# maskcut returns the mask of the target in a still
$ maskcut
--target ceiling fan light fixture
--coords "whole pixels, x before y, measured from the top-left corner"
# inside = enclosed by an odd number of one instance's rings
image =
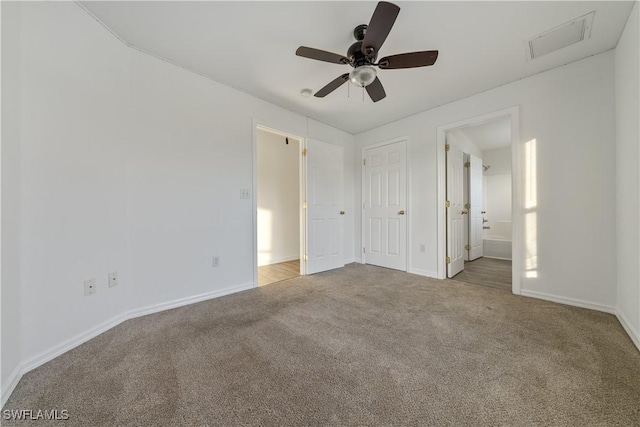
[[[356,68],[350,72],[349,77],[350,81],[355,85],[359,87],[365,87],[372,83],[377,77],[376,70],[373,66],[367,65],[363,65]]]

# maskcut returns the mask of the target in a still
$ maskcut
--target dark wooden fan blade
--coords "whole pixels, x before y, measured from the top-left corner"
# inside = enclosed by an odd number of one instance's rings
[[[400,10],[400,8],[394,4],[386,2],[379,2],[376,8],[366,31],[362,46],[362,53],[368,56],[372,56],[377,53],[383,44],[394,24]]]
[[[300,46],[296,51],[296,55],[307,58],[327,62],[339,64],[348,64],[349,60],[345,57],[341,55],[321,50],[303,46]]]
[[[349,73],[347,73],[342,75],[335,79],[320,90],[313,96],[317,97],[321,97],[320,98],[324,97],[332,92],[349,80]]]
[[[377,76],[376,79],[369,85],[365,87],[369,95],[373,102],[377,102],[386,97],[386,94],[381,82]]]
[[[397,69],[430,66],[434,64],[438,57],[438,53],[437,49],[432,51],[427,51],[407,53],[389,56],[379,60],[378,67],[382,69]]]

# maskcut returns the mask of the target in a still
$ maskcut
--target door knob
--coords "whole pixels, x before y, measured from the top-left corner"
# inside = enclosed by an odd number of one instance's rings
[[[402,210],[398,212],[398,215],[405,215],[405,211],[403,210]]]
[[[340,215],[344,215],[345,213],[345,211],[340,211],[340,213],[339,211]]]
[[[481,211],[481,214],[486,214],[486,211],[482,210],[484,211]]]

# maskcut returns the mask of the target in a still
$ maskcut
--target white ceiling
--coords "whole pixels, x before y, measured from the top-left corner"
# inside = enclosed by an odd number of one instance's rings
[[[368,23],[377,2],[224,2],[86,1],[81,4],[127,42],[134,46],[262,99],[346,131],[355,134],[437,106],[451,102],[615,47],[632,7],[633,2],[591,1],[544,2],[395,2],[402,8],[397,20],[378,57],[413,51],[438,49],[440,53],[437,63],[431,67],[402,70],[381,70],[378,74],[387,92],[387,98],[375,104],[366,98],[363,104],[361,89],[351,86],[351,97],[347,99],[347,84],[325,98],[302,98],[299,92],[304,88],[319,89],[338,76],[350,70],[349,66],[320,62],[294,56],[297,47],[302,45],[344,54],[353,41],[352,30],[359,24]],[[590,12],[596,11],[590,39],[530,61],[526,60],[524,40]]]
[[[479,125],[471,126],[459,129],[470,140],[482,151],[485,151],[500,148],[509,147],[511,144],[511,116],[505,116],[505,117],[486,123]]]

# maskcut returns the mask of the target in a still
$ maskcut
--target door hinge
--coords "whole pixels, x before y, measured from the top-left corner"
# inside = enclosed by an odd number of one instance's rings
[[[450,201],[446,200],[448,201],[445,201],[445,207],[449,208],[450,206]]]
[[[466,245],[465,246],[466,251],[467,250],[471,250],[471,246],[468,244]]]
[[[305,147],[302,151],[302,156],[306,156],[307,154],[307,150]]]
[[[471,162],[465,162],[464,165],[464,167],[469,168],[471,164],[469,163]]]
[[[363,165],[366,166],[366,159],[363,159]]]
[[[468,203],[467,203],[463,206],[465,206],[465,209],[470,209],[471,207],[472,206]]]
[[[366,253],[366,247],[363,247],[363,253]]]
[[[449,151],[450,150],[450,146],[449,144],[445,144],[445,151]]]
[[[305,200],[302,205],[303,209],[307,209],[307,203]]]
[[[450,264],[451,260],[449,256],[447,256],[446,259],[446,263],[449,264]]]
[[[307,262],[307,255],[303,255],[303,261],[306,262]]]

